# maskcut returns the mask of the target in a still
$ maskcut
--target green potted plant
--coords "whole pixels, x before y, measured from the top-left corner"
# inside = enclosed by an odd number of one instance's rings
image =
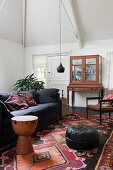
[[[27,91],[33,89],[37,90],[35,91],[40,91],[40,89],[44,89],[44,84],[46,84],[42,81],[38,81],[36,77],[34,77],[34,73],[30,75],[29,75],[24,78],[20,78],[19,81],[18,79],[14,85],[14,90],[17,91]]]

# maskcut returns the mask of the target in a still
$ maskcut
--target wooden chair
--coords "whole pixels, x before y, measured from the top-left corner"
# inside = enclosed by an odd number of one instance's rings
[[[87,120],[88,118],[88,109],[98,111],[100,112],[100,124],[102,124],[102,112],[109,112],[109,119],[111,116],[111,112],[113,112],[113,106],[102,106],[103,101],[105,103],[109,102],[113,102],[113,99],[104,99],[101,97],[89,97],[87,98],[86,99],[86,110]],[[100,104],[94,105],[88,105],[88,101],[91,100],[96,100],[94,99],[98,99],[99,103]],[[108,90],[106,94],[106,95],[110,94],[113,95],[113,90]]]

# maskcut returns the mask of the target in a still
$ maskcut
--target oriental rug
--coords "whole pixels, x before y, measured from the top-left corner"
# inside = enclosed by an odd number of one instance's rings
[[[33,144],[34,152],[26,155],[16,155],[15,148],[15,147],[10,148],[5,151],[1,152],[0,159],[0,170],[47,170],[45,169],[52,170],[105,170],[112,170],[113,168],[113,131],[112,133],[113,127],[113,116],[111,116],[111,119],[108,119],[108,115],[103,115],[103,122],[101,126],[99,123],[99,114],[89,114],[89,118],[90,119],[86,120],[86,115],[82,113],[68,113],[63,119],[56,122],[48,126],[42,130],[38,132],[33,140]],[[65,134],[67,129],[70,125],[82,125],[80,124],[89,125],[95,128],[99,132],[100,136],[100,143],[98,148],[95,148],[91,150],[81,150],[81,151],[70,149],[66,144],[65,138]]]

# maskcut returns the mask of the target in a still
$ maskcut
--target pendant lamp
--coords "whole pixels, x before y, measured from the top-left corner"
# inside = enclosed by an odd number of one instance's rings
[[[60,31],[59,29],[60,35],[60,64],[57,68],[57,72],[60,73],[64,73],[65,69],[62,64],[61,61],[61,4],[60,0],[59,1],[59,25]]]

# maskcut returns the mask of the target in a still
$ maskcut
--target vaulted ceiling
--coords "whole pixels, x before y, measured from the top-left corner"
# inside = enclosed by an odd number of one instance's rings
[[[43,45],[52,44],[58,44],[59,42],[59,4],[59,0],[27,0],[26,22],[26,45],[29,46]],[[61,8],[62,24],[62,42],[65,43],[71,42],[75,42],[71,26],[63,8]]]
[[[22,1],[24,0],[6,0],[4,3],[4,4],[1,10],[0,11],[0,38],[6,39],[12,41],[19,43],[22,43],[22,27],[23,5]],[[3,0],[0,0],[0,7],[2,4]]]
[[[2,8],[0,11],[0,38],[6,39],[12,41],[22,44],[23,39],[25,42],[25,46],[33,46],[44,45],[59,44],[59,11],[58,0],[26,0],[26,18],[24,23],[24,14],[23,10],[24,8],[23,3],[25,0],[5,0]],[[77,39],[84,44],[85,43],[91,41],[104,40],[113,39],[113,0],[74,0],[61,0],[65,6],[61,5],[62,35],[62,43],[77,43]],[[3,2],[3,0],[0,0],[0,7]],[[78,37],[76,39],[75,33]],[[73,28],[74,30],[76,32],[73,32]],[[23,37],[24,34],[24,39]]]
[[[73,3],[76,10],[76,14],[78,22],[79,22],[79,26],[81,34],[82,37],[84,41],[89,41],[102,40],[113,39],[113,0],[107,0],[109,1],[103,0],[73,0]]]

